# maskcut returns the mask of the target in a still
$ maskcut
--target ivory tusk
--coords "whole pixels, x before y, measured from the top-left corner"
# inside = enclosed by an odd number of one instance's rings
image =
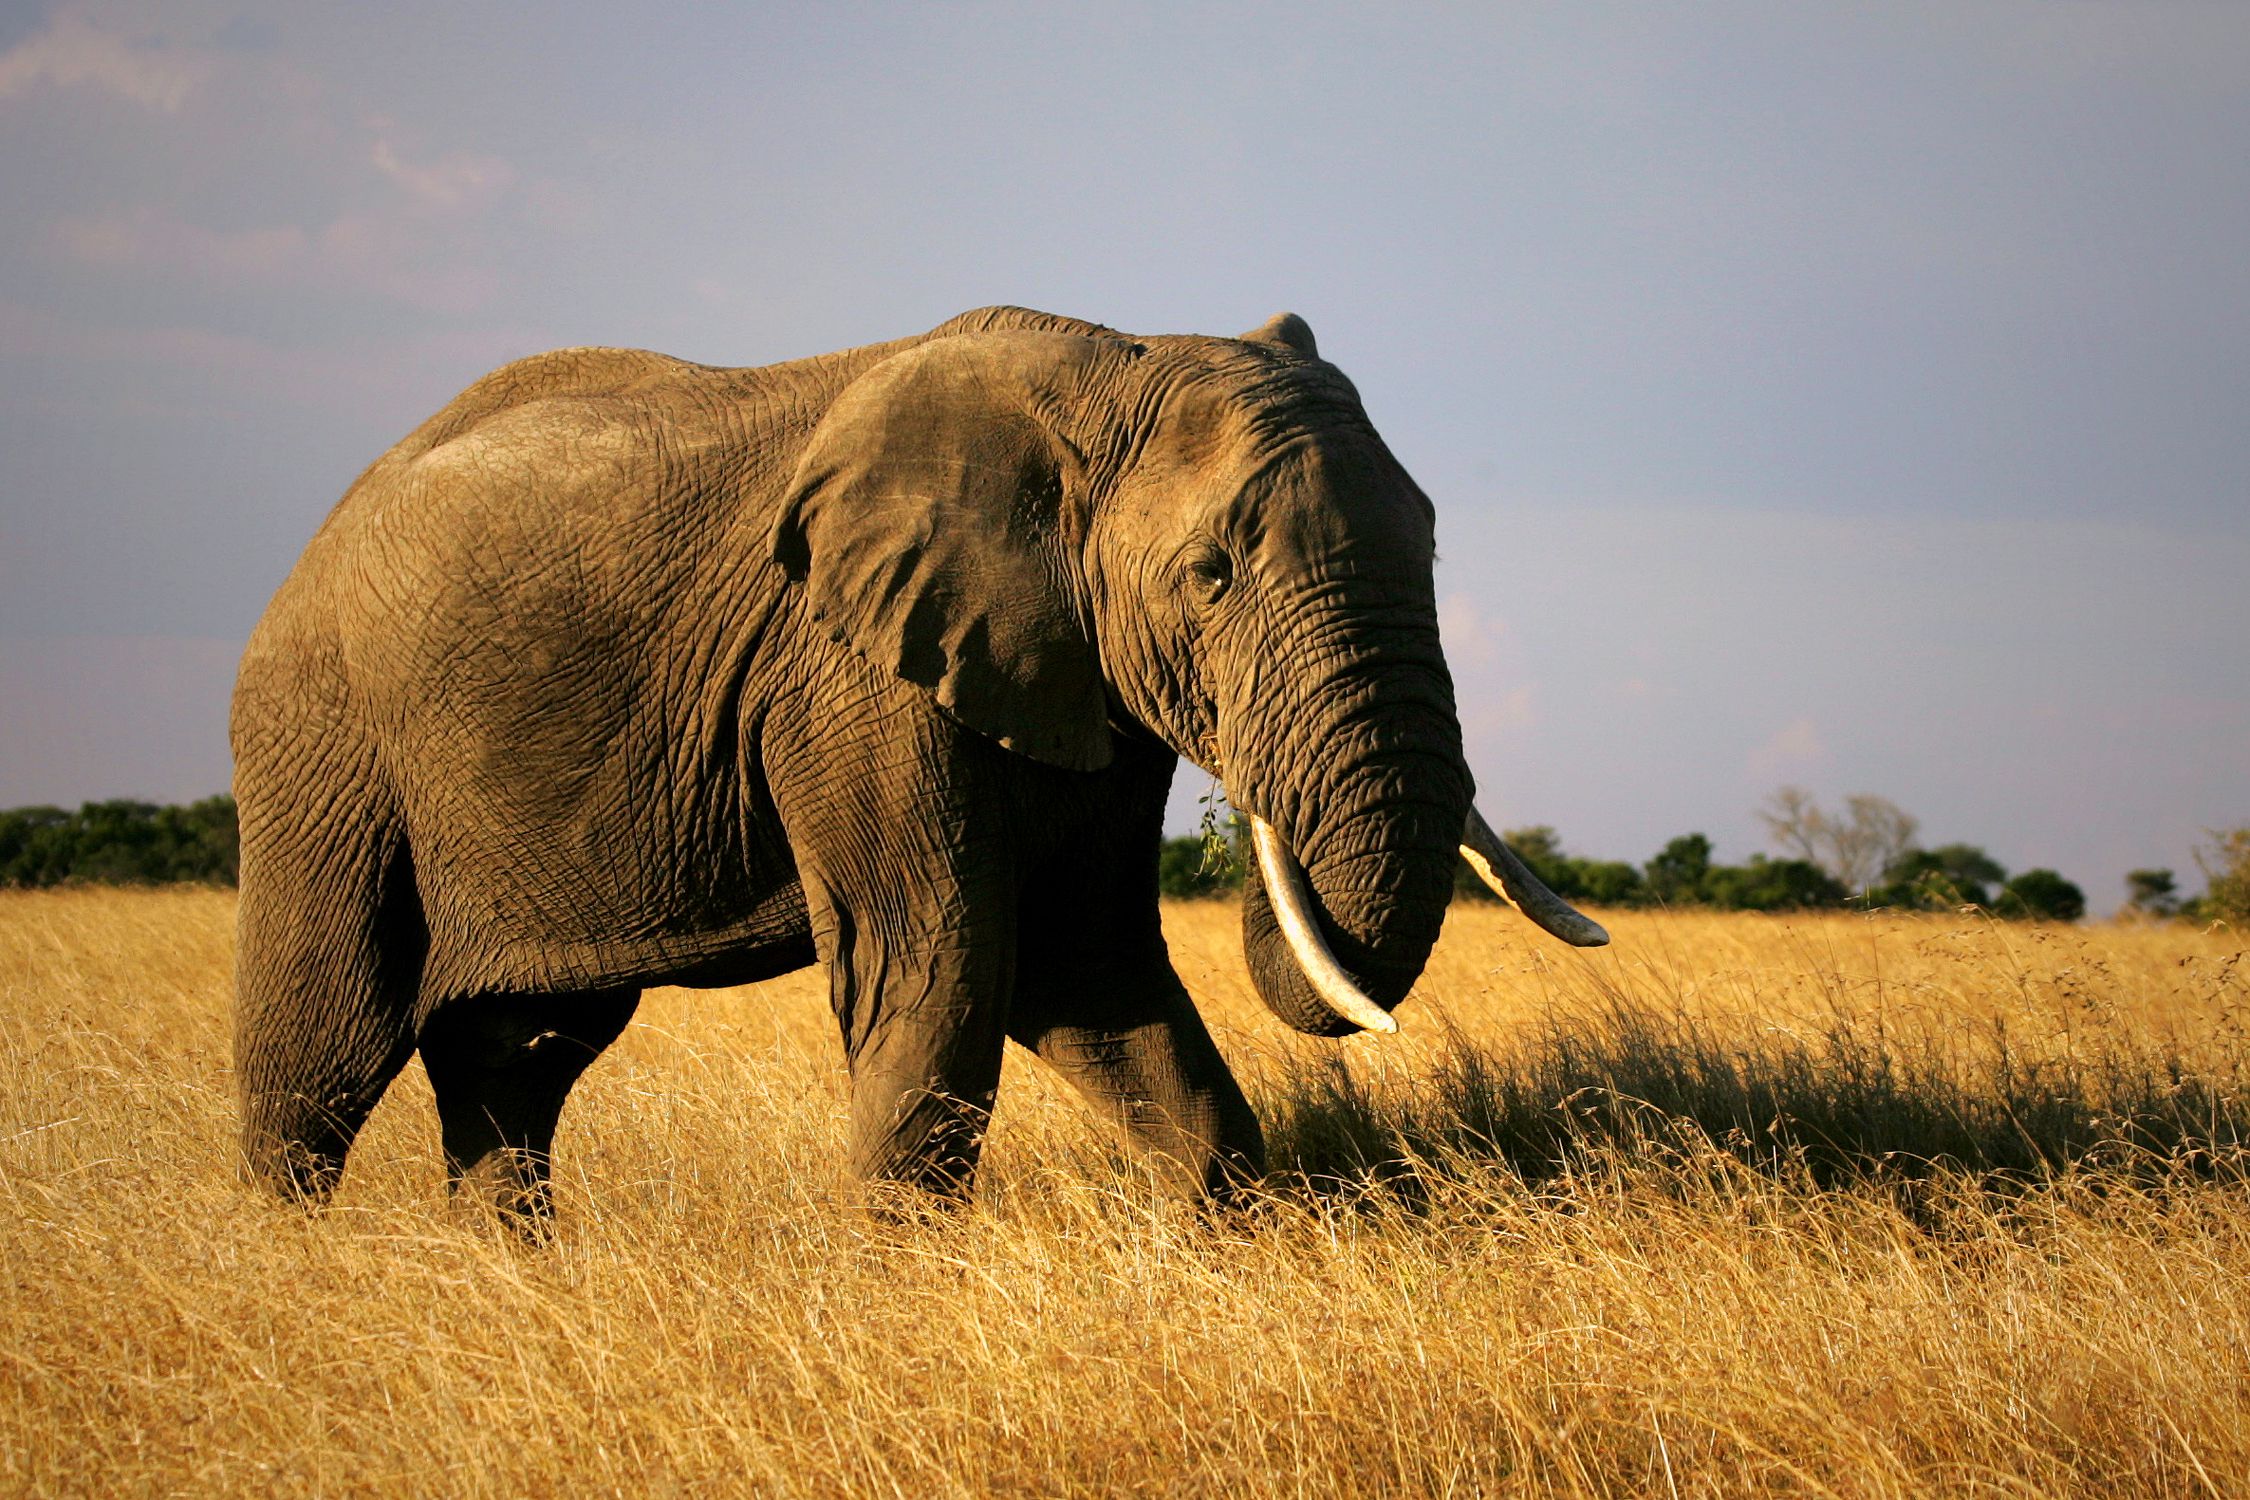
[[[1607,945],[1609,937],[1605,929],[1571,907],[1542,883],[1490,827],[1472,805],[1466,817],[1461,853],[1485,883],[1545,931],[1574,946],[1588,947]]]
[[[1277,832],[1261,818],[1251,814],[1252,840],[1264,885],[1281,930],[1297,962],[1316,993],[1340,1017],[1365,1030],[1394,1034],[1398,1029],[1397,1020],[1368,997],[1336,960],[1319,930],[1310,889],[1304,871]]]

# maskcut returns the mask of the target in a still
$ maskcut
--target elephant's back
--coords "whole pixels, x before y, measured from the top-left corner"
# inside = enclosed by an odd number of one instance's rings
[[[595,575],[620,569],[644,571],[708,542],[779,480],[759,458],[775,429],[788,426],[759,371],[711,367],[637,349],[580,348],[554,351],[507,365],[477,381],[371,465],[340,499],[301,556],[290,585],[341,608],[348,631],[353,613],[423,612],[442,602],[473,606],[481,595],[499,604],[522,578],[562,568]]]
[[[716,385],[739,373],[645,350],[595,346],[558,349],[516,360],[478,379],[392,449],[387,459],[406,462],[475,431],[482,424],[508,412],[539,403],[627,395],[695,381]]]
[[[265,741],[301,741],[309,730],[411,757],[432,734],[456,733],[473,740],[478,759],[523,752],[515,720],[534,718],[548,740],[573,726],[594,741],[624,712],[667,635],[669,608],[694,591],[748,478],[738,458],[740,374],[634,349],[567,349],[515,362],[480,379],[362,473],[311,539],[256,626],[238,674],[234,717],[238,754]]]
[[[509,363],[475,382],[361,473],[310,540],[255,630],[245,666],[317,655],[339,662],[357,716],[438,704],[464,691],[503,699],[574,660],[610,683],[645,670],[719,593],[761,588],[765,525],[796,447],[858,363],[846,355],[763,368],[709,366],[644,350],[587,347],[558,350]]]
[[[675,429],[675,451],[697,446],[696,438],[738,441],[757,426],[743,411],[762,412],[772,404],[764,371],[705,365],[645,350],[581,346],[555,350],[511,362],[479,378],[368,466],[331,509],[301,557],[298,571],[316,570],[323,549],[360,545],[356,538],[377,526],[395,533],[433,524],[417,512],[476,502],[484,493],[530,483],[551,496],[601,474],[604,457],[626,464],[647,456],[667,429]]]

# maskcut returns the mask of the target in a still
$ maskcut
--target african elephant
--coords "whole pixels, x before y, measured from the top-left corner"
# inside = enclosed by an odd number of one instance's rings
[[[1172,969],[1159,927],[1154,867],[1176,757],[1219,773],[1233,805],[1254,817],[1259,866],[1244,903],[1245,952],[1260,996],[1290,1026],[1322,1035],[1386,1028],[1437,938],[1466,830],[1476,863],[1550,931],[1582,943],[1603,935],[1542,889],[1476,818],[1432,597],[1433,513],[1299,318],[1284,314],[1242,338],[1132,337],[1089,323],[1004,306],[966,313],[923,335],[767,368],[714,368],[638,351],[576,348],[518,361],[479,381],[370,467],[328,516],[257,626],[240,668],[231,720],[242,843],[236,1046],[247,1163],[282,1193],[324,1198],[375,1101],[418,1046],[435,1091],[450,1179],[535,1222],[548,1211],[548,1151],[567,1090],[627,1023],[645,985],[731,986],[824,962],[850,1072],[850,1159],[866,1180],[965,1194],[1010,1037],[1067,1077],[1195,1193],[1222,1195],[1262,1170],[1261,1128]]]

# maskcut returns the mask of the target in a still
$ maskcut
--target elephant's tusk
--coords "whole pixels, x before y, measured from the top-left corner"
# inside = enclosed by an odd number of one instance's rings
[[[1364,994],[1335,958],[1321,935],[1305,873],[1276,831],[1260,817],[1250,816],[1253,843],[1266,891],[1282,932],[1303,973],[1321,999],[1339,1016],[1365,1030],[1394,1034],[1398,1029],[1398,1021]]]
[[[1605,929],[1571,907],[1542,883],[1490,827],[1472,805],[1466,819],[1461,853],[1485,883],[1547,932],[1572,945],[1586,947],[1606,945],[1610,939]]]

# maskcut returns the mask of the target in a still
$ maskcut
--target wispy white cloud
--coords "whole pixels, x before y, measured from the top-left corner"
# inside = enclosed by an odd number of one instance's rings
[[[423,206],[442,211],[458,210],[491,201],[513,182],[514,171],[508,162],[495,156],[460,153],[447,154],[425,163],[413,163],[401,157],[387,136],[379,136],[373,143],[369,158],[374,168]]]
[[[197,45],[81,6],[67,9],[0,56],[0,98],[67,87],[95,87],[168,117],[131,134],[134,139],[201,142],[171,174],[121,180],[112,202],[89,205],[81,194],[47,221],[38,244],[63,264],[113,280],[169,279],[185,288],[251,286],[371,295],[431,314],[462,315],[481,311],[501,284],[492,241],[509,231],[523,192],[515,166],[500,155],[453,147],[369,104],[360,90],[250,28],[221,27],[209,45]]]
[[[1506,619],[1485,610],[1471,595],[1453,592],[1439,602],[1440,633],[1449,668],[1455,679],[1457,700],[1464,737],[1474,744],[1494,745],[1539,723],[1537,704],[1538,684],[1526,678],[1520,642]]]
[[[177,113],[205,76],[208,69],[201,58],[150,39],[128,37],[96,25],[75,11],[63,10],[51,18],[46,28],[22,40],[0,57],[0,99],[45,87],[93,87],[142,107],[167,114]]]
[[[1464,738],[1488,745],[1539,723],[1535,685],[1525,684],[1489,697],[1481,697],[1460,712]]]
[[[52,224],[53,240],[68,258],[92,267],[139,270],[170,268],[203,276],[264,277],[288,270],[304,262],[313,240],[300,226],[283,225],[228,232],[211,230],[189,222],[162,208],[142,206],[99,214],[63,216]]]
[[[483,308],[500,285],[500,277],[477,256],[393,212],[371,211],[344,215],[324,227],[315,239],[313,263],[317,274],[339,285],[383,296],[400,303],[437,312],[467,314]]]
[[[540,339],[520,329],[464,328],[367,341],[292,348],[258,338],[182,325],[99,327],[76,323],[21,303],[0,299],[0,359],[52,367],[56,364],[166,372],[195,378],[215,402],[262,406],[270,402],[329,409],[342,400],[409,409],[443,400],[458,383],[538,346]]]
[[[1505,619],[1486,611],[1470,595],[1453,592],[1439,602],[1439,622],[1442,641],[1449,664],[1455,669],[1499,666],[1514,649],[1513,631]]]
[[[1754,776],[1767,779],[1824,765],[1830,760],[1830,753],[1811,718],[1801,716],[1789,722],[1750,753],[1747,765]]]
[[[427,223],[418,205],[391,203],[354,209],[312,228],[290,223],[220,231],[198,224],[169,208],[149,205],[57,218],[50,227],[50,240],[63,259],[103,270],[165,273],[191,280],[222,283],[282,283],[376,295],[408,306],[441,313],[471,313],[484,305],[500,281],[443,229]]]

